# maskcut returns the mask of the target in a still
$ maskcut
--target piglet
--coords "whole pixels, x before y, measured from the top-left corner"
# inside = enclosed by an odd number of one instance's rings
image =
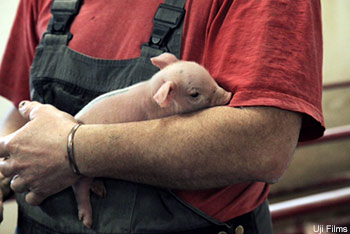
[[[226,91],[218,85],[205,68],[194,62],[184,61],[178,60],[173,54],[165,53],[151,59],[152,64],[161,69],[148,80],[123,89],[109,92],[98,97],[85,106],[74,118],[86,124],[106,124],[128,122],[139,121],[160,118],[178,114],[182,114],[210,107],[228,104],[231,98],[232,94]],[[83,221],[84,225],[91,228],[92,222],[92,212],[89,192],[93,178],[84,177],[76,184],[73,187],[77,201],[79,214],[79,219]],[[93,187],[98,194],[103,194],[103,187],[96,180]],[[98,185],[100,189],[95,189]]]

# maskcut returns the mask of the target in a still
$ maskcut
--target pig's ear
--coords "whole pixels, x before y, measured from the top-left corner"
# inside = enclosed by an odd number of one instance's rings
[[[152,58],[151,59],[152,64],[160,69],[162,69],[168,65],[173,63],[179,61],[173,54],[168,53],[164,53],[160,55]]]
[[[153,99],[157,102],[159,106],[163,108],[167,107],[170,103],[173,95],[173,90],[175,86],[175,83],[171,81],[167,81],[161,86],[157,92],[153,97]]]

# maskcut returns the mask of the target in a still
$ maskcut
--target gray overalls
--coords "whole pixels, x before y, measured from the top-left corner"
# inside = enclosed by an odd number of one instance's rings
[[[168,0],[158,8],[153,21],[154,27],[150,41],[142,46],[140,58],[119,61],[105,60],[89,57],[72,50],[67,46],[72,36],[69,30],[71,24],[81,5],[79,0],[55,0],[51,10],[53,17],[36,51],[36,55],[32,66],[30,79],[32,100],[53,105],[62,110],[74,115],[91,100],[101,94],[109,91],[126,87],[150,78],[158,69],[150,63],[150,58],[168,51],[180,58],[181,42],[185,0]],[[169,190],[125,181],[103,178],[107,191],[107,198],[97,198],[92,194],[91,198],[93,213],[93,229],[88,229],[78,219],[77,205],[71,188],[65,190],[48,198],[39,206],[32,207],[24,202],[24,194],[15,194],[19,205],[19,212],[17,233],[33,234],[74,233],[185,233],[234,233],[237,226],[242,225],[247,233],[259,233],[252,230],[257,229],[255,213],[264,213],[268,212],[266,203],[251,213],[237,218],[227,223],[221,223],[208,216],[199,210],[187,204]],[[266,234],[272,233],[269,228],[268,231],[260,232]]]

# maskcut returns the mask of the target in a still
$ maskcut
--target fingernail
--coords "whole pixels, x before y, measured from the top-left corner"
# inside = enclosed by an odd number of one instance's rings
[[[19,103],[19,109],[25,108],[23,107],[25,106],[27,102],[25,101],[23,101]]]

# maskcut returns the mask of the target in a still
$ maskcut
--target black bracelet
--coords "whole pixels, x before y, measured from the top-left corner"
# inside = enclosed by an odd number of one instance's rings
[[[68,136],[67,151],[68,155],[68,159],[71,167],[73,171],[76,175],[81,175],[80,171],[79,170],[76,163],[74,153],[74,136],[78,128],[82,125],[81,123],[77,123],[71,130]]]

